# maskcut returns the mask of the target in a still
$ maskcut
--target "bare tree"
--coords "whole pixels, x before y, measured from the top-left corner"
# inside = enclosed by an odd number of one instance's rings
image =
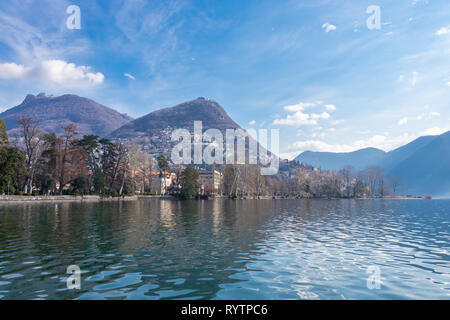
[[[390,184],[392,188],[393,195],[397,195],[397,192],[398,194],[400,187],[401,189],[402,184],[401,180],[398,177],[394,176],[390,178]]]
[[[371,166],[364,171],[369,190],[369,194],[370,196],[374,196],[377,189],[377,186],[381,183],[382,183],[384,188],[384,170],[381,168],[377,166]]]
[[[59,194],[62,194],[65,187],[81,176],[86,177],[88,170],[88,160],[89,156],[77,139],[78,134],[75,124],[71,124],[62,127],[64,133],[55,138],[54,154],[56,163],[55,168],[55,175],[59,184]]]
[[[223,176],[223,190],[225,194],[229,197],[235,197],[237,192],[237,183],[240,175],[240,171],[238,172],[238,167],[230,164],[228,164],[224,167]]]
[[[22,116],[16,121],[19,126],[21,135],[23,140],[22,143],[20,143],[22,151],[26,157],[26,166],[27,170],[26,177],[23,190],[25,194],[32,193],[33,187],[34,178],[37,170],[37,166],[40,158],[42,154],[43,142],[43,133],[39,127],[39,122],[35,120],[31,117]]]
[[[339,173],[341,174],[342,178],[343,186],[345,191],[345,195],[347,198],[355,196],[354,195],[354,190],[353,186],[354,176],[354,167],[352,166],[345,166]]]

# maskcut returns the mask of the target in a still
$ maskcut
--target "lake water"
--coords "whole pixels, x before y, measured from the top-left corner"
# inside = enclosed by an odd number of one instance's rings
[[[245,200],[241,201],[221,200],[182,202],[166,200],[150,199],[131,202],[6,204],[0,206],[0,299],[412,299],[450,299],[450,200]],[[78,265],[81,269],[81,290],[68,290],[66,284],[66,270],[69,265]]]

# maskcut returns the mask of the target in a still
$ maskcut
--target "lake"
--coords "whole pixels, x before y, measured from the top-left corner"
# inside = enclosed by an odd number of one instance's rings
[[[137,201],[81,203],[44,203],[4,204],[0,206],[0,299],[450,299],[450,200],[241,200],[179,201],[146,199]],[[69,290],[66,285],[67,269],[72,264],[81,268],[81,290]]]

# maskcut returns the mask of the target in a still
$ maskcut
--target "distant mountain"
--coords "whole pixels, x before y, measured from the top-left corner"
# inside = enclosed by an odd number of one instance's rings
[[[407,144],[389,152],[385,154],[387,155],[377,164],[383,168],[387,171],[389,171],[394,168],[397,164],[402,162],[406,160],[419,150],[428,144],[437,137],[434,136],[424,136],[419,138]]]
[[[36,96],[29,94],[21,104],[6,111],[0,114],[0,119],[4,119],[7,126],[8,132],[17,128],[16,119],[22,116],[30,116],[39,121],[42,131],[61,133],[61,126],[71,123],[76,124],[79,135],[94,134],[104,137],[133,119],[129,116],[122,114],[110,108],[97,103],[92,100],[75,95],[68,94],[60,96],[52,96],[42,93]]]
[[[386,157],[386,152],[375,148],[366,148],[354,152],[344,153],[318,152],[314,152],[308,151],[304,152],[294,159],[295,160],[309,164],[315,167],[327,170],[339,170],[348,164],[358,170],[362,170],[368,166],[377,164]]]
[[[199,98],[195,100],[186,102],[173,107],[158,110],[128,123],[111,133],[110,137],[114,139],[120,139],[132,142],[142,146],[147,151],[152,154],[158,154],[160,153],[168,155],[173,145],[171,141],[171,132],[179,128],[186,129],[193,133],[194,125],[194,121],[202,121],[203,131],[212,128],[220,130],[225,135],[225,129],[240,129],[241,127],[229,117],[223,108],[216,102],[209,99]]]
[[[406,186],[407,191],[414,194],[425,194],[427,193],[440,196],[450,194],[450,131],[439,136],[425,137],[420,141],[421,147],[402,160],[397,162],[392,167],[387,169],[388,176],[395,176],[401,179],[402,183]],[[417,146],[417,140],[411,143]],[[429,143],[422,143],[425,141]]]
[[[418,195],[431,194],[437,196],[450,195],[450,131],[438,136],[427,136],[421,137],[405,145],[387,153],[380,150],[371,148],[359,150],[351,153],[335,153],[313,152],[308,151],[301,154],[295,159],[326,170],[340,170],[346,165],[351,165],[360,170],[375,165],[382,167],[385,171],[388,177],[399,177],[404,187],[404,192]]]

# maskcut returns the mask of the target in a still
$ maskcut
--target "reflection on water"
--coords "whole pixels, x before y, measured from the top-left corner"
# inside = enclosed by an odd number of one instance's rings
[[[225,200],[183,202],[150,199],[133,202],[74,203],[3,205],[0,209],[0,298],[7,299],[381,299],[427,298],[450,299],[450,201],[378,200],[288,200],[235,201]],[[82,269],[82,290],[67,290],[66,285],[66,268],[74,263]],[[371,266],[378,266],[381,272],[381,289],[372,291],[367,288],[367,269]]]

